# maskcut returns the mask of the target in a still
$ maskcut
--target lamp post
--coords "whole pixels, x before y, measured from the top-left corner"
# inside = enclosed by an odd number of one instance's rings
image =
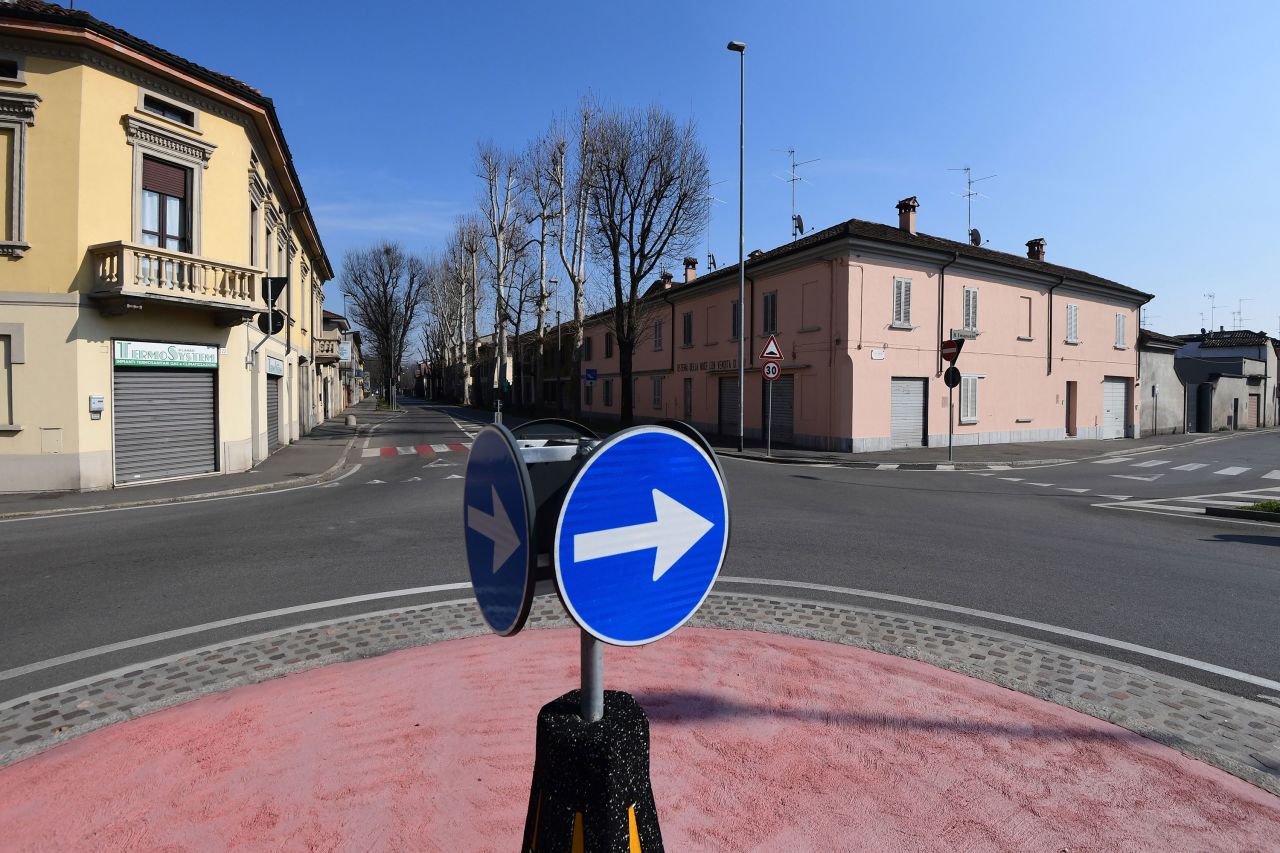
[[[727,45],[727,50],[739,53],[740,63],[740,156],[739,181],[740,185],[739,202],[739,293],[738,307],[739,315],[737,326],[738,344],[738,452],[744,451],[744,396],[745,374],[745,263],[744,218],[744,166],[745,146],[744,123],[745,83],[745,57],[746,43],[739,41],[730,41]]]

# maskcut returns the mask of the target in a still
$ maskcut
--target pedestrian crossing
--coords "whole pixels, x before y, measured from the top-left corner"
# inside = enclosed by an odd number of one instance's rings
[[[1203,515],[1207,506],[1231,509],[1246,507],[1266,500],[1280,500],[1280,486],[1259,489],[1188,496],[1133,500],[1108,504],[1096,504],[1101,507],[1177,515]]]
[[[1128,467],[1146,469],[1155,469],[1171,464],[1172,460],[1156,459],[1133,461],[1134,457],[1120,456],[1091,461],[1096,465],[1121,465],[1128,462]],[[1152,482],[1164,476],[1168,471],[1191,472],[1211,467],[1209,463],[1188,463],[1169,468],[1164,471],[1152,471],[1144,475],[1130,474],[1111,474],[1110,476],[1125,479],[1134,479]],[[1216,475],[1236,477],[1253,472],[1262,479],[1280,480],[1280,469],[1268,470],[1243,466],[1226,466],[1208,473]]]
[[[402,456],[435,456],[448,453],[468,453],[472,445],[471,441],[463,443],[444,443],[375,448],[366,448],[362,450],[361,457],[367,459],[380,458],[392,458]]]

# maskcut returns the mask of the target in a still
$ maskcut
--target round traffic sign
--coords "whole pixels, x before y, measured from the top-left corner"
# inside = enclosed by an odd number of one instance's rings
[[[947,368],[943,376],[944,382],[948,388],[955,388],[961,383],[961,374],[957,367],[952,366]]]
[[[778,363],[773,361],[767,361],[762,364],[762,374],[767,381],[774,381],[778,379],[780,375],[780,367]]]
[[[557,587],[568,612],[585,631],[610,644],[628,646],[647,644],[672,633],[697,611],[716,580],[727,550],[730,523],[726,488],[718,467],[694,439],[672,429],[646,425],[618,432],[593,452],[569,486],[556,527],[553,549]]]
[[[504,426],[488,425],[475,438],[467,463],[464,485],[464,531],[467,557],[474,594],[486,621],[497,634],[507,636],[518,632],[523,626],[531,606],[535,579],[536,558],[531,544],[535,503],[530,479],[514,437]]]

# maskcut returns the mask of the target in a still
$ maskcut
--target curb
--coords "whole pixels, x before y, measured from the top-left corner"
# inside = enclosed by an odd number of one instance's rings
[[[1275,512],[1207,506],[1204,510],[1205,515],[1229,518],[1245,519],[1255,521],[1280,525],[1280,512]]]

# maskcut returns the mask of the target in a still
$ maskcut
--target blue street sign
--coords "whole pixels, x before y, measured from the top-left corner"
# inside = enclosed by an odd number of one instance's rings
[[[646,644],[666,636],[686,621],[704,601],[723,563],[729,539],[729,514],[726,488],[717,465],[697,443],[679,432],[660,426],[639,426],[613,435],[592,454],[569,487],[558,521],[553,549],[557,581],[566,608],[583,629],[604,642],[625,646]]]
[[[496,633],[506,636],[518,632],[527,618],[532,599],[536,558],[531,544],[535,503],[531,484],[514,436],[502,425],[489,425],[476,436],[467,463],[464,487],[464,529],[467,556],[474,592],[485,620]]]
[[[587,368],[585,371],[585,379],[589,382],[593,382],[597,380],[597,369],[593,368]]]

